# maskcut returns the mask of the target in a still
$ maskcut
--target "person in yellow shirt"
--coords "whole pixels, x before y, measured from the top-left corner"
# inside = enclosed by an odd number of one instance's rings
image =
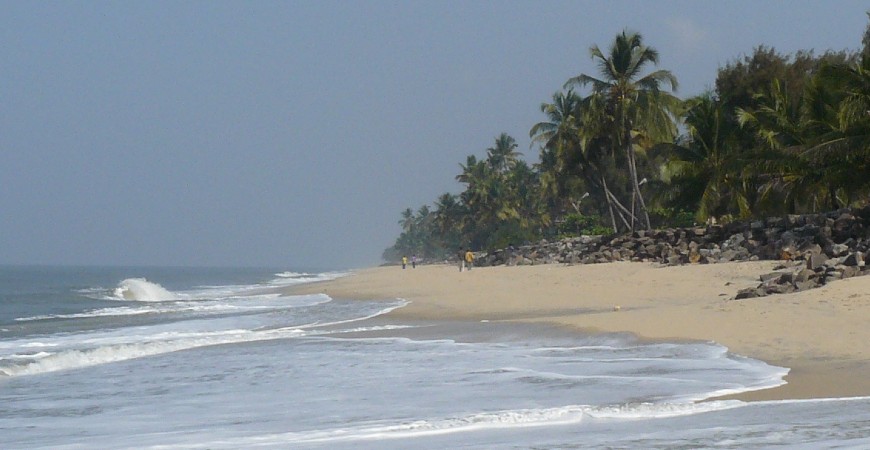
[[[403,256],[402,259],[402,269],[405,269],[407,264],[408,260],[407,256]]]
[[[469,248],[465,254],[465,260],[466,266],[469,271],[472,269],[474,259],[474,255],[470,249]]]

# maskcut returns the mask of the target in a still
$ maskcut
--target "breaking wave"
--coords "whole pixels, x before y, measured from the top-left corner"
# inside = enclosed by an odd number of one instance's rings
[[[167,290],[157,283],[150,282],[144,278],[129,278],[120,282],[118,286],[114,291],[114,297],[121,300],[150,302],[171,301],[183,299],[176,294]]]

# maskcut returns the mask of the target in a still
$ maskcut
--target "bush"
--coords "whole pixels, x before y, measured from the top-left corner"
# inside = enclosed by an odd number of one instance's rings
[[[601,225],[599,217],[593,216],[588,216],[578,213],[573,213],[565,216],[563,220],[558,226],[559,233],[563,235],[571,235],[575,236],[582,235],[607,235],[612,233],[611,228]]]
[[[653,228],[682,228],[691,227],[696,225],[695,213],[690,211],[678,210],[671,208],[652,208],[649,212]]]

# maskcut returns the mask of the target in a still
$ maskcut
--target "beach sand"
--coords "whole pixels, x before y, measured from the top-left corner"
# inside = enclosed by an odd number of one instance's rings
[[[741,394],[734,398],[756,400],[866,396],[870,393],[870,276],[842,280],[805,292],[733,301],[738,289],[758,285],[760,275],[771,271],[777,262],[763,261],[669,267],[646,263],[623,262],[589,265],[557,265],[480,267],[461,273],[453,265],[429,265],[403,270],[399,267],[381,267],[355,271],[353,275],[332,281],[293,288],[292,293],[324,293],[340,299],[407,299],[412,303],[389,314],[396,318],[432,320],[507,321],[554,324],[594,332],[629,332],[647,340],[691,340],[714,341],[728,347],[731,352],[792,369],[783,387]]]

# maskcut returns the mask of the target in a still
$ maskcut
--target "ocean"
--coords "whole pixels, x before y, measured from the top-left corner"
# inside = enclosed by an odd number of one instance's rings
[[[717,396],[780,385],[788,369],[732,354],[717,343],[646,343],[622,334],[586,335],[553,328],[493,322],[455,323],[400,321],[384,315],[407,304],[403,299],[340,301],[324,295],[282,295],[289,286],[353,274],[279,269],[106,268],[92,267],[0,267],[0,449],[237,449],[260,448],[344,449],[767,448],[870,448],[870,398],[756,402],[707,400]]]

